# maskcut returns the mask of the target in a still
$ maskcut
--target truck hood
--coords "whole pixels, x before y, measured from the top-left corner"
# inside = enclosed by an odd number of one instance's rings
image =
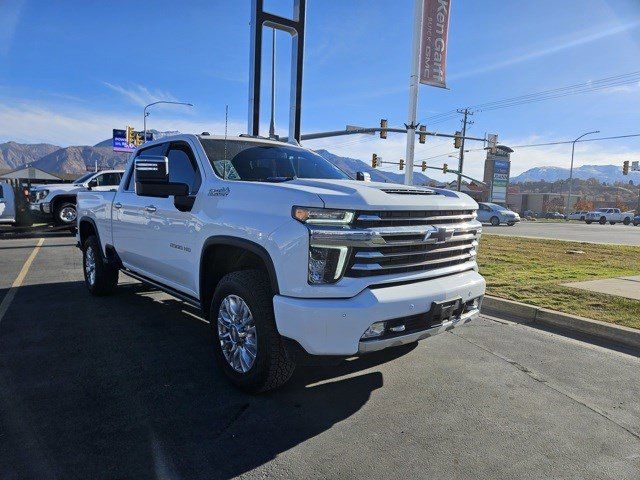
[[[442,210],[451,208],[460,209],[477,209],[478,205],[472,198],[463,193],[442,189],[423,187],[413,187],[399,184],[348,180],[298,179],[278,184],[287,188],[316,193],[324,203],[326,208],[358,210],[407,210],[416,209]]]
[[[54,191],[65,191],[65,192],[77,190],[83,188],[82,185],[78,185],[71,183],[62,183],[60,184],[45,184],[36,186],[32,188],[32,191],[40,191],[45,190]]]

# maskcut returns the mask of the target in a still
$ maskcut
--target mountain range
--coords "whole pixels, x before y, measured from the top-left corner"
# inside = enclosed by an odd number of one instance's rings
[[[584,180],[594,178],[603,183],[612,184],[617,181],[625,183],[632,179],[635,185],[640,183],[640,172],[629,172],[628,176],[622,175],[622,165],[585,165],[573,168],[573,178]],[[542,181],[551,182],[568,179],[570,172],[568,168],[546,166],[542,167],[534,167],[510,179],[510,183],[518,183]]]
[[[101,168],[114,168],[123,167],[128,157],[127,153],[120,153],[112,151],[112,139],[107,139],[93,146],[77,146],[61,147],[50,144],[23,144],[11,141],[0,144],[0,170],[11,170],[30,165],[51,173],[80,174],[93,169],[96,164]],[[378,170],[358,159],[339,156],[323,149],[316,152],[354,178],[357,171],[369,172],[373,181],[399,183],[404,183],[404,173],[396,173]],[[601,182],[610,183],[617,181],[626,182],[633,179],[635,185],[640,183],[640,172],[630,172],[629,176],[623,176],[621,166],[613,165],[584,165],[574,169],[574,178],[584,179],[595,178]],[[569,175],[569,169],[558,167],[534,167],[510,179],[512,183],[519,183],[541,181],[551,182],[567,179]],[[414,172],[414,184],[419,185],[427,184],[433,180],[420,172]],[[175,134],[180,132],[161,132],[152,130],[156,139]]]

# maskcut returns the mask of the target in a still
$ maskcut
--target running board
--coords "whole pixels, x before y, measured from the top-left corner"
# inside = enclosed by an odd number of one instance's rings
[[[201,310],[201,305],[199,300],[187,294],[181,292],[173,288],[160,283],[142,275],[126,269],[121,269],[122,273],[128,276],[158,289]]]

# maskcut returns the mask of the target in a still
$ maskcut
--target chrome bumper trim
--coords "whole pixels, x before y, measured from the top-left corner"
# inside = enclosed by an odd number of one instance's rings
[[[462,324],[466,323],[479,316],[480,310],[474,309],[454,319],[437,326],[424,330],[401,336],[378,340],[373,339],[359,342],[358,354],[363,354],[381,350],[391,347],[403,345],[411,343],[442,333]]]

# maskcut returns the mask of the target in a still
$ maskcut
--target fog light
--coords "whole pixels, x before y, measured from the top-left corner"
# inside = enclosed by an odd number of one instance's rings
[[[385,328],[385,322],[378,322],[371,324],[361,337],[362,339],[378,337],[384,334]]]

